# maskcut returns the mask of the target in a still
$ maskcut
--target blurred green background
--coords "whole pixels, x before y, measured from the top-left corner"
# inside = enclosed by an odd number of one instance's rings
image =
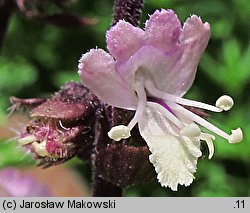
[[[125,196],[250,196],[250,136],[249,132],[250,126],[250,97],[249,93],[250,81],[250,24],[249,20],[250,12],[250,5],[249,0],[211,0],[207,1],[195,0],[145,0],[141,25],[143,26],[148,14],[152,14],[156,8],[172,8],[183,23],[189,15],[194,14],[201,16],[203,20],[210,23],[212,33],[210,41],[200,63],[194,84],[186,97],[192,98],[212,104],[223,94],[230,94],[235,101],[235,107],[229,112],[218,114],[211,114],[211,122],[228,132],[232,129],[240,126],[244,132],[244,141],[238,144],[228,144],[225,140],[218,137],[215,142],[215,156],[209,161],[205,155],[199,160],[198,169],[195,175],[196,179],[190,187],[180,187],[177,193],[168,189],[162,188],[158,182],[132,187],[125,191]],[[82,0],[72,6],[72,10],[77,14],[98,19],[98,24],[91,26],[84,26],[80,28],[62,28],[50,25],[45,25],[29,20],[17,11],[11,18],[0,58],[0,128],[4,129],[8,122],[6,109],[10,106],[9,97],[16,96],[21,98],[38,97],[48,97],[67,81],[72,80],[79,81],[77,66],[80,55],[92,48],[98,47],[105,48],[105,31],[109,28],[112,16],[113,0]],[[0,169],[8,166],[21,167],[34,166],[34,162],[21,151],[17,149],[14,142],[7,143],[3,130],[0,133]],[[77,159],[65,164],[74,169],[86,179],[90,188],[91,177],[88,164],[82,165]]]

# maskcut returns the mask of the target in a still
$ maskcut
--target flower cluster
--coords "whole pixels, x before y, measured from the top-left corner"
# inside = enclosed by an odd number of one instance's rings
[[[131,131],[137,123],[142,137],[146,142],[151,152],[149,159],[154,166],[157,173],[157,177],[162,186],[169,187],[173,190],[177,190],[178,184],[187,186],[191,184],[194,178],[193,174],[196,170],[197,160],[201,155],[200,144],[201,140],[206,142],[210,150],[209,158],[213,156],[214,149],[213,142],[215,138],[212,134],[203,132],[200,126],[226,139],[230,143],[236,143],[241,141],[243,137],[241,129],[232,130],[232,134],[228,134],[207,121],[200,116],[183,106],[188,106],[218,112],[229,109],[234,105],[231,97],[225,95],[219,98],[214,106],[181,97],[190,89],[194,80],[199,60],[207,45],[210,35],[210,27],[208,23],[203,23],[201,19],[194,15],[187,19],[182,27],[175,13],[171,10],[162,10],[154,12],[145,25],[145,30],[141,29],[121,20],[106,33],[108,53],[101,49],[92,49],[81,57],[79,65],[79,73],[83,84],[96,94],[103,101],[116,107],[135,111],[135,115],[128,125],[122,125],[114,126],[108,133],[109,137],[116,141],[130,137]]]
[[[65,86],[51,98],[43,100],[39,99],[20,99],[12,97],[12,101],[13,105],[12,110],[24,105],[27,107],[28,104],[31,109],[30,111],[31,121],[26,125],[25,129],[18,134],[17,138],[18,143],[27,149],[27,151],[33,153],[37,159],[41,159],[41,164],[46,167],[51,165],[58,164],[70,159],[76,155],[80,155],[84,158],[88,159],[92,148],[93,135],[92,126],[94,122],[95,109],[99,103],[96,96],[83,86],[80,83],[68,82]]]

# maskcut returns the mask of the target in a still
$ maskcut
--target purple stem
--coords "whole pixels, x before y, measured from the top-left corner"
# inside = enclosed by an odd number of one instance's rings
[[[98,169],[95,165],[96,161],[96,156],[99,151],[100,150],[106,147],[107,143],[111,142],[110,141],[108,137],[107,133],[110,128],[109,121],[108,123],[108,118],[105,112],[105,111],[104,107],[103,109],[97,112],[96,115],[96,122],[94,127],[95,131],[95,140],[93,150],[92,159],[93,179],[93,191],[92,193],[93,197],[121,197],[122,195],[122,188],[115,185],[105,180],[100,177],[100,173]]]
[[[130,23],[135,26],[138,26],[142,7],[143,5],[143,0],[116,0],[115,2],[113,19],[112,24],[113,25],[114,25],[120,20],[124,20]]]
[[[107,133],[109,125],[108,119],[106,115],[102,111],[102,116],[100,116],[99,121],[95,127],[95,135],[94,152],[92,156],[93,176],[93,196],[98,197],[105,197],[110,196],[117,197],[121,197],[123,189],[99,177],[99,173],[95,165],[95,158],[96,152],[104,146],[106,146],[107,141],[111,140],[107,137]],[[143,3],[143,0],[116,0],[115,2],[113,18],[112,25],[114,25],[121,19],[126,21],[130,23],[135,26],[138,26],[142,7]]]
[[[93,197],[121,197],[122,195],[122,188],[114,185],[111,183],[101,178],[96,175],[95,178],[94,182],[95,186],[98,185],[98,187],[94,187],[93,193]]]

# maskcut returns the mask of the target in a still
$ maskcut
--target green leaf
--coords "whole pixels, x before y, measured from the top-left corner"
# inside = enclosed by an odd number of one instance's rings
[[[235,129],[238,127],[242,128],[243,134],[243,140],[239,143],[233,144],[229,144],[226,140],[219,137],[216,138],[215,143],[215,153],[216,157],[217,155],[222,158],[226,158],[245,161],[250,163],[250,147],[248,143],[250,140],[250,134],[248,130],[250,129],[250,124],[249,122],[250,118],[250,114],[248,113],[249,109],[244,107],[244,108],[239,105],[238,104],[238,108],[232,109],[228,114],[224,115],[221,115],[216,119],[222,121],[219,123],[215,125],[221,128],[230,134],[231,133],[230,129]]]
[[[217,162],[205,160],[201,160],[199,161],[198,170],[196,176],[197,187],[195,188],[193,193],[197,196],[206,197],[218,197],[231,196],[234,194],[234,190],[229,183],[229,181],[224,168],[222,165]]]
[[[200,65],[206,73],[226,91],[234,96],[238,96],[242,92],[246,85],[250,77],[250,59],[249,61],[250,55],[250,44],[244,52],[241,50],[240,43],[234,39],[223,42],[222,48],[220,56],[222,56],[218,60],[214,59],[210,54],[206,53],[203,57]]]
[[[224,39],[230,36],[233,28],[233,24],[231,20],[227,19],[220,19],[215,22],[213,22],[211,27],[212,29],[212,37],[218,39]]]
[[[80,78],[77,72],[64,71],[60,71],[60,72],[56,74],[54,79],[54,83],[58,88],[66,83],[66,82],[71,81],[80,81]]]
[[[1,73],[0,78],[0,92],[4,91],[10,94],[16,92],[26,85],[29,85],[35,81],[37,76],[36,73],[36,69],[30,64],[26,63],[24,59],[19,57],[17,58],[13,58],[11,61],[6,59],[0,59],[0,69]]]
[[[0,140],[0,168],[11,166],[21,166],[34,165],[34,162],[31,156],[31,155],[24,154],[26,153],[19,147],[18,147],[16,142],[5,142],[4,140]]]

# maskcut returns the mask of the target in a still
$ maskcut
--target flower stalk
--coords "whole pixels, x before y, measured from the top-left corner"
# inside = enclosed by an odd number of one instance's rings
[[[142,7],[143,5],[143,0],[115,0],[114,11],[113,16],[112,25],[114,25],[120,20],[125,20],[135,26],[138,26]],[[93,177],[94,175],[93,186],[93,196],[113,196],[117,197],[122,196],[122,187],[121,187],[114,185],[110,182],[98,177],[98,169],[97,169],[95,164],[96,162],[92,160],[92,165],[94,169],[93,172],[94,172]],[[94,149],[97,150],[102,146],[103,146],[103,140],[105,137],[105,132],[108,132],[109,129],[106,130],[108,131],[104,131],[104,135],[101,139],[96,141]],[[102,125],[103,128],[107,128],[107,125]],[[115,108],[111,108],[112,112]],[[117,115],[119,116],[123,116],[122,113],[121,115]],[[95,154],[92,156],[96,157]]]
[[[114,11],[112,25],[114,25],[120,20],[124,20],[130,23],[135,26],[138,26],[139,24],[140,17],[142,10],[141,11],[143,4],[143,0],[116,0],[115,3],[114,7]]]
[[[7,30],[9,21],[12,14],[15,8],[15,6],[14,1],[2,0],[0,0],[0,49],[1,51],[2,47]]]

